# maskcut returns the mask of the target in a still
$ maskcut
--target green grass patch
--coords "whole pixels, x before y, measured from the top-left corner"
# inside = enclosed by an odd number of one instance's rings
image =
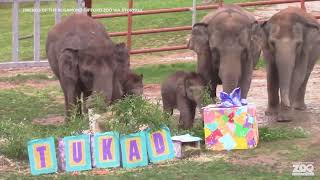
[[[171,164],[167,163],[165,165],[161,166],[154,165],[143,168],[137,168],[133,170],[118,169],[114,171],[108,175],[100,176],[93,175],[89,171],[80,173],[77,177],[70,174],[61,174],[37,176],[23,176],[27,179],[44,179],[42,178],[51,179],[102,179],[100,178],[109,179],[176,179],[182,179],[186,180],[201,179],[257,179],[266,179],[275,178],[288,179],[292,178],[291,174],[287,173],[278,173],[265,170],[263,167],[250,167],[242,165],[234,165],[229,163],[222,160],[213,160],[206,162],[200,162],[189,160],[183,160],[175,162]],[[4,177],[11,179],[15,179],[21,177],[21,175],[12,173],[10,174],[4,174]]]
[[[30,80],[38,81],[43,80],[56,80],[58,79],[54,76],[49,75],[45,73],[33,73],[31,74],[18,74],[14,76],[4,77],[0,77],[0,82],[20,83]]]
[[[265,142],[281,140],[289,140],[299,138],[305,138],[309,135],[308,134],[303,128],[296,128],[292,129],[286,128],[269,128],[265,127],[263,128],[259,128],[259,138],[261,142]]]
[[[162,82],[166,77],[175,72],[178,71],[182,70],[183,71],[195,71],[196,69],[196,64],[194,63],[178,63],[174,64],[170,64],[152,65],[147,65],[140,67],[134,69],[135,72],[139,74],[143,74],[144,76],[144,82],[145,84],[156,83],[162,83]]]
[[[51,125],[45,126],[32,124],[32,120],[36,118],[46,117],[49,114],[56,114],[63,115],[63,105],[55,101],[57,95],[62,93],[56,90],[54,94],[49,90],[36,90],[32,88],[22,88],[24,89],[9,90],[0,90],[0,138],[5,142],[0,144],[0,152],[10,158],[18,159],[22,160],[27,159],[27,142],[32,139],[50,137],[48,136],[61,137],[71,135],[71,133],[79,131],[84,129],[88,129],[88,124],[86,119],[74,115],[68,123],[58,127]]]

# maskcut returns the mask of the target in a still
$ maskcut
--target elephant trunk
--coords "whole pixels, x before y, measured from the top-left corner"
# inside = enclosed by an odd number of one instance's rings
[[[230,93],[236,88],[239,86],[239,80],[241,76],[241,67],[240,56],[232,55],[228,54],[230,55],[226,55],[226,57],[221,57],[220,61],[219,76],[222,81],[223,89],[224,92]]]
[[[294,48],[286,47],[286,45],[281,45],[281,47],[277,48],[276,57],[275,55],[276,61],[276,63],[278,70],[280,92],[281,100],[281,106],[287,108],[291,107],[290,98],[290,88],[292,77],[292,75],[295,63],[295,53],[293,49]]]
[[[122,93],[121,89],[120,82],[115,80],[114,75],[114,71],[108,68],[103,69],[105,70],[101,70],[104,72],[97,73],[95,76],[93,84],[93,91],[95,92],[102,93],[103,97],[104,95],[105,101],[108,105],[109,104],[112,102],[112,99],[115,94],[120,97],[121,97]]]

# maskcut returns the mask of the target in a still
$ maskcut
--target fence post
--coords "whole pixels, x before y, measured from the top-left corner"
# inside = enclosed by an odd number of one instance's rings
[[[34,8],[36,11],[34,13],[34,61],[40,61],[40,0],[35,0],[34,3]]]
[[[193,0],[192,11],[191,9],[192,13],[192,28],[193,26],[196,22],[196,0]]]
[[[301,1],[301,10],[302,8],[305,12],[306,11],[305,2],[305,0],[301,0],[300,3]]]
[[[76,13],[82,13],[83,11],[83,4],[82,6],[83,0],[77,0],[77,7],[80,11]]]
[[[85,0],[85,6],[87,11],[87,15],[90,16],[92,15],[91,9],[92,7],[92,0]]]
[[[55,16],[55,24],[59,23],[61,20],[61,0],[56,0]]]
[[[132,12],[133,4],[133,0],[129,0],[128,3],[128,26],[127,41],[127,47],[129,50],[130,53],[131,51],[131,46],[132,38],[131,40],[132,36],[131,37],[132,33]],[[130,55],[129,58],[130,60]]]
[[[12,61],[14,62],[18,62],[19,60],[19,0],[13,0],[12,9]]]

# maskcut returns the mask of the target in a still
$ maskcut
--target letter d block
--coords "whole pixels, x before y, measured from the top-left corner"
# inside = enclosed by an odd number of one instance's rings
[[[146,134],[147,140],[148,156],[151,162],[154,163],[165,160],[172,159],[175,157],[173,145],[169,128],[165,127],[163,127],[163,128],[157,131],[153,132],[152,133],[150,129],[148,129]]]
[[[145,133],[146,132],[142,131],[137,133],[126,135],[121,136],[120,140],[121,148],[122,162],[122,166],[125,168],[131,168],[140,166],[144,166],[148,165],[147,149],[146,144],[146,140]]]
[[[89,170],[92,168],[91,165],[90,143],[90,135],[84,134],[79,136],[74,136],[64,137],[63,142],[64,140],[64,146],[66,161],[66,171],[69,172],[76,171]]]
[[[100,133],[94,134],[94,160],[97,168],[120,167],[120,147],[119,134],[116,132],[106,132],[104,133]]]
[[[58,167],[57,164],[56,153],[55,149],[54,138],[52,137],[48,137],[50,138],[38,139],[32,140],[28,142],[28,153],[31,172],[32,175],[36,175],[52,173],[57,172]]]

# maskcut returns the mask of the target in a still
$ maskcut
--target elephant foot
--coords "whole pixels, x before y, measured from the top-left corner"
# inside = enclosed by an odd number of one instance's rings
[[[265,110],[265,115],[268,116],[272,117],[273,116],[277,116],[278,114],[278,107],[268,107],[266,111]]]
[[[283,115],[279,115],[277,118],[277,122],[291,122],[292,120],[293,119],[289,116]]]
[[[293,117],[292,116],[292,112],[290,107],[281,107],[280,113],[279,114],[277,118],[277,122],[288,122],[292,121]]]
[[[303,111],[307,109],[307,107],[305,103],[295,103],[294,102],[293,107],[295,110]]]

